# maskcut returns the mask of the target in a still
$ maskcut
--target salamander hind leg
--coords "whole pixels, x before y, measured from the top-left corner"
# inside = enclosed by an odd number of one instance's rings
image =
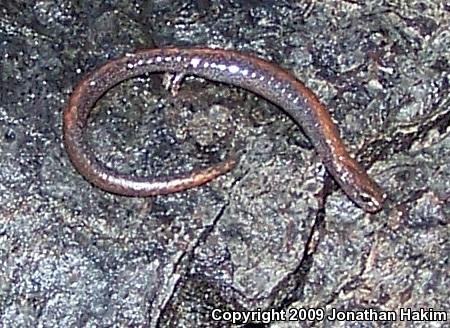
[[[186,74],[178,72],[176,73],[165,73],[163,79],[163,84],[166,90],[170,90],[171,95],[175,98],[178,94],[179,89],[180,91],[181,84]]]

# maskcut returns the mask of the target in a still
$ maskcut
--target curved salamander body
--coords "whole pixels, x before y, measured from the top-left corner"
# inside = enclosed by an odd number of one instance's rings
[[[328,112],[311,90],[282,68],[265,60],[235,51],[203,48],[165,48],[139,51],[109,62],[83,79],[75,88],[64,111],[64,142],[72,163],[85,178],[95,185],[107,191],[119,194],[133,196],[148,196],[175,192],[202,184],[230,170],[235,164],[233,159],[202,170],[197,170],[183,175],[163,177],[135,177],[117,172],[107,168],[99,162],[83,142],[83,134],[89,114],[96,101],[110,88],[121,81],[149,72],[166,72],[196,75],[210,80],[227,83],[247,89],[271,101],[287,112],[302,128],[313,144],[318,154],[329,172],[353,201],[368,212],[378,211],[384,202],[385,196],[380,188],[348,153]]]

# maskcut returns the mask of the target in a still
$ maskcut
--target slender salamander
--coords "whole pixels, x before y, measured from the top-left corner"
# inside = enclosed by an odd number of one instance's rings
[[[91,183],[109,192],[130,196],[150,196],[175,192],[203,184],[232,169],[235,164],[234,160],[230,159],[205,169],[197,170],[181,175],[160,177],[136,177],[111,170],[98,161],[92,152],[83,141],[83,136],[88,120],[89,113],[99,98],[110,88],[122,81],[149,72],[166,72],[179,74],[177,79],[179,84],[181,75],[190,74],[214,81],[222,82],[244,88],[261,96],[277,105],[290,115],[306,134],[313,144],[319,156],[330,173],[349,197],[366,212],[375,212],[380,210],[386,197],[382,190],[368,175],[365,171],[348,153],[336,127],[333,123],[329,113],[313,92],[291,74],[274,64],[262,59],[236,51],[204,48],[162,48],[142,50],[108,62],[84,78],[75,88],[64,111],[63,125],[65,147],[74,166]]]

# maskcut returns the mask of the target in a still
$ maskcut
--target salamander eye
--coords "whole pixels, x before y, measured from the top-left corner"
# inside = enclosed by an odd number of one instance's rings
[[[374,197],[369,194],[362,192],[358,195],[360,199],[364,204],[364,207],[366,207],[372,211],[376,211],[376,210],[380,209],[380,202]]]

